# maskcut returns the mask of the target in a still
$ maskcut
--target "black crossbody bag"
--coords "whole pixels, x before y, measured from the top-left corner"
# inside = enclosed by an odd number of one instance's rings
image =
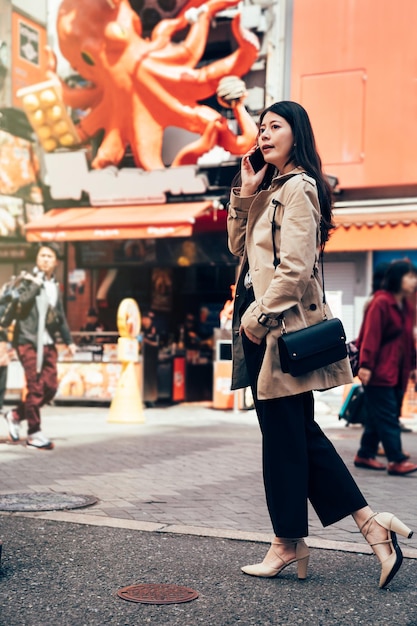
[[[278,340],[281,368],[284,373],[289,373],[295,377],[304,375],[312,371],[326,366],[343,359],[347,356],[346,337],[342,322],[337,318],[327,319],[325,311],[326,301],[324,283],[323,250],[321,250],[320,257],[322,275],[323,297],[323,321],[311,326],[292,332],[287,332],[285,326],[285,316],[280,315],[282,333]],[[281,262],[276,254],[275,237],[276,226],[275,222],[276,204],[275,205],[272,223],[272,236],[274,256],[274,268]]]

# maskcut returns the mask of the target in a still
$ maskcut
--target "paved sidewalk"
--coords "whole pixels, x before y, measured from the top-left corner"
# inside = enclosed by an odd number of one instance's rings
[[[63,492],[97,496],[98,504],[86,508],[33,514],[44,519],[63,520],[140,529],[270,541],[271,530],[262,486],[260,436],[254,411],[237,412],[212,410],[209,405],[196,403],[144,410],[145,424],[108,423],[109,408],[105,407],[56,406],[44,409],[43,430],[55,441],[56,447],[52,452],[28,449],[22,444],[4,443],[7,432],[6,423],[0,424],[0,444],[1,494],[32,491]],[[341,454],[374,510],[392,510],[409,526],[417,529],[417,511],[415,504],[417,473],[404,477],[389,476],[384,472],[375,472],[355,468],[352,463],[361,433],[361,427],[347,427],[337,417],[339,397],[322,394],[316,402],[317,419]],[[331,547],[338,541],[338,548],[367,551],[353,521],[349,518],[326,529],[322,528],[314,512],[310,510],[310,546]],[[408,420],[415,432],[402,434],[404,447],[417,460],[417,420]],[[403,545],[406,555],[417,557],[417,533]]]

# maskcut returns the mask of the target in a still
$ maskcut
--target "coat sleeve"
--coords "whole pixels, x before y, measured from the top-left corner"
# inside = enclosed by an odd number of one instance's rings
[[[385,315],[384,309],[381,303],[375,299],[369,304],[364,318],[360,336],[361,340],[360,345],[359,366],[373,371],[375,368],[376,360],[382,341],[383,328]]]
[[[59,295],[57,303],[56,309],[60,317],[61,321],[59,328],[59,333],[63,341],[66,345],[70,345],[73,341],[69,327],[66,318],[63,306],[61,297]]]
[[[249,209],[250,206],[255,196],[240,197],[240,188],[233,188],[231,192],[227,220],[228,242],[228,246],[231,253],[236,256],[242,257],[244,253],[246,236],[246,227]]]

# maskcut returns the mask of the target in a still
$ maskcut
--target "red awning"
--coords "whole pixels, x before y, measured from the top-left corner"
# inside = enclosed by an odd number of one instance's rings
[[[371,207],[366,205],[362,207],[348,206],[338,209],[337,204],[334,213],[334,220],[336,228],[331,234],[330,239],[326,245],[327,252],[345,251],[406,250],[417,249],[417,204],[409,203],[404,206],[394,204]]]
[[[26,227],[26,239],[31,242],[48,241],[75,241],[129,239],[143,239],[169,237],[186,237],[192,235],[193,225],[197,216],[212,208],[212,201],[204,202],[141,205],[133,206],[116,206],[100,208],[79,208],[53,209],[49,211],[39,219],[28,223]]]

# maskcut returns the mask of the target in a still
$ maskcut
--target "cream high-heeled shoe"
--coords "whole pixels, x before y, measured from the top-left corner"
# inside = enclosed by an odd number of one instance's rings
[[[298,579],[305,579],[307,575],[307,571],[309,558],[309,549],[303,538],[299,539],[289,539],[284,541],[273,540],[271,546],[275,562],[271,562],[266,563],[265,560],[261,563],[245,566],[240,569],[245,573],[253,576],[264,577],[275,577],[285,568],[291,564],[297,562]],[[287,562],[272,546],[281,545],[287,545],[292,544],[295,548],[295,557]]]
[[[411,538],[414,532],[410,529],[394,515],[387,512],[375,513],[368,518],[360,528],[361,533],[368,523],[368,527],[363,536],[366,540],[373,521],[388,531],[388,538],[385,540],[368,544],[372,548],[377,545],[386,544],[391,544],[391,555],[381,562],[381,574],[379,584],[379,588],[384,588],[393,578],[401,566],[403,558],[403,555],[397,541],[396,533],[407,538]]]

